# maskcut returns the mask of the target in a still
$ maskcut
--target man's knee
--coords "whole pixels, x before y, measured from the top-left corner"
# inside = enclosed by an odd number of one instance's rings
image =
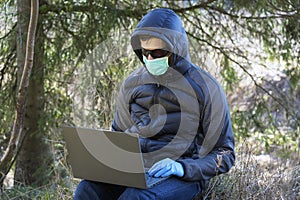
[[[85,180],[84,180],[80,182],[77,187],[74,195],[74,200],[78,200],[88,198],[89,195],[91,191],[89,190],[92,190],[90,184],[90,182]]]

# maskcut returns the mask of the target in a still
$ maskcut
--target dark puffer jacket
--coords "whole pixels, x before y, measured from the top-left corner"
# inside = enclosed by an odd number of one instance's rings
[[[139,133],[140,137],[141,147],[147,166],[167,157],[174,159],[183,165],[185,174],[182,179],[190,181],[208,180],[216,175],[229,171],[235,161],[234,148],[234,141],[231,124],[229,110],[223,90],[214,78],[200,68],[191,63],[188,51],[188,39],[180,19],[173,11],[166,9],[155,9],[146,15],[139,23],[131,38],[132,47],[143,64],[139,36],[150,36],[159,38],[166,42],[168,49],[172,54],[169,63],[170,67],[166,73],[160,76],[152,76],[144,66],[133,72],[123,83],[120,90],[115,116],[112,126],[113,130]]]

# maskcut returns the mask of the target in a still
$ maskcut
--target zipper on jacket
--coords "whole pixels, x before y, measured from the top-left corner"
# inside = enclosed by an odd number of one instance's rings
[[[153,96],[154,97],[153,100],[153,105],[160,103],[158,101],[158,95],[161,89],[160,85],[161,84],[157,83],[156,84],[157,87],[155,92]]]

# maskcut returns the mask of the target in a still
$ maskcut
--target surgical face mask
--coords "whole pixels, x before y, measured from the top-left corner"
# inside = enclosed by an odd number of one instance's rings
[[[169,66],[168,63],[168,56],[160,58],[152,59],[154,60],[148,60],[143,54],[143,60],[147,69],[151,74],[156,76],[163,75],[167,70]]]

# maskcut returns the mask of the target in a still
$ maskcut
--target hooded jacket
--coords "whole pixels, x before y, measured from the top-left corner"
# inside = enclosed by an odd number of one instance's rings
[[[117,103],[115,116],[112,125],[113,130],[138,133],[140,137],[141,148],[145,161],[145,165],[149,167],[156,162],[165,158],[170,158],[181,163],[184,169],[184,175],[182,179],[189,181],[205,181],[219,174],[227,172],[233,166],[235,158],[234,151],[234,141],[228,106],[223,90],[215,79],[201,68],[191,63],[188,50],[188,39],[180,18],[170,9],[155,9],[144,16],[137,26],[131,38],[131,46],[143,65],[128,76],[121,86]],[[149,73],[143,63],[140,40],[140,36],[147,36],[160,38],[167,44],[167,48],[171,53],[169,67],[165,74],[158,76],[154,76]]]

